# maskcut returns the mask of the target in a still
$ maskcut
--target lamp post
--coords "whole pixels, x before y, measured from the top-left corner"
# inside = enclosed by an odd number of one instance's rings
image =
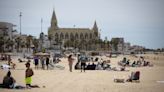
[[[22,13],[21,11],[19,16],[20,18],[20,36],[21,34],[21,21]]]

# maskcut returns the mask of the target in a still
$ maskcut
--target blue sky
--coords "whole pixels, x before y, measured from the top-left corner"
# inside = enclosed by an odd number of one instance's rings
[[[149,48],[160,48],[164,47],[164,36],[163,38],[164,32],[164,0],[0,0],[0,21],[10,22],[16,25],[15,29],[19,30],[19,12],[22,12],[22,34],[30,34],[38,37],[41,30],[41,18],[43,18],[43,31],[46,35],[49,27],[53,9],[54,7],[58,21],[59,27],[73,27],[73,26],[77,27],[92,28],[92,27],[96,19],[98,27],[101,31],[101,38],[105,38],[106,35],[109,40],[113,37],[124,37],[126,41],[131,42],[129,43],[145,46]]]

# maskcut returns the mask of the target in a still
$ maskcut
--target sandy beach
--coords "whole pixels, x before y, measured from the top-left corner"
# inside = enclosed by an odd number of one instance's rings
[[[97,70],[89,70],[84,73],[81,73],[80,70],[74,70],[73,68],[73,72],[69,72],[67,58],[62,58],[60,63],[56,64],[65,67],[65,68],[66,69],[62,70],[56,68],[52,70],[45,70],[37,69],[39,70],[34,69],[34,65],[32,60],[31,65],[31,66],[34,71],[34,74],[32,84],[36,84],[40,86],[40,88],[24,89],[0,89],[0,92],[163,92],[164,90],[164,55],[162,54],[155,55],[153,54],[146,54],[142,56],[144,56],[146,61],[152,62],[151,63],[155,66],[151,67],[128,67],[125,69],[130,71],[117,71]],[[21,63],[18,62],[17,57],[11,57],[13,58],[12,62],[16,63],[16,69],[11,69],[12,76],[16,79],[17,84],[19,84],[25,86],[25,80],[24,82],[25,76],[25,62]],[[132,71],[139,71],[141,72],[140,79],[140,83],[133,83],[129,82],[121,83],[115,83],[114,80],[116,78],[127,79],[129,75],[130,75]],[[115,67],[113,66],[119,67],[117,64],[118,61],[122,60],[123,57],[126,57],[131,60],[137,60],[138,58],[126,55],[126,56],[121,55],[116,58],[110,58],[103,56],[101,57],[105,60],[111,60],[111,66]],[[7,70],[0,69],[0,83],[2,83],[3,79],[7,72]],[[2,61],[1,60],[0,65],[8,62]],[[74,64],[77,63],[75,59]]]

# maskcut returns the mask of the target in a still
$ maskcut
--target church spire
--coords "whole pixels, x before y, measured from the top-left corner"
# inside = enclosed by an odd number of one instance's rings
[[[94,23],[93,29],[94,31],[98,31],[98,29],[96,21]]]
[[[55,12],[54,8],[53,11],[53,12],[51,20],[51,26],[56,27],[54,28],[58,28],[56,15]]]

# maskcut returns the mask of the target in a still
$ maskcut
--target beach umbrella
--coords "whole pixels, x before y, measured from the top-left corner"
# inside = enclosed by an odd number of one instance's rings
[[[39,52],[34,54],[36,56],[50,56],[50,54],[48,53]]]
[[[7,53],[2,53],[5,55],[10,55],[10,56],[15,54],[9,52]]]

